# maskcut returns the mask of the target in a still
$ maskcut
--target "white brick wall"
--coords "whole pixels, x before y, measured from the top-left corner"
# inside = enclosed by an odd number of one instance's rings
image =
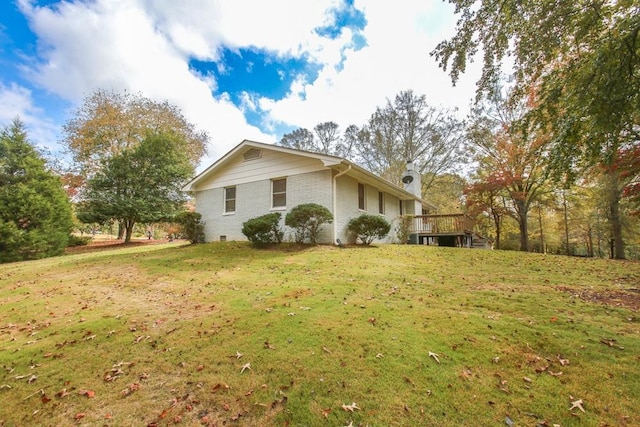
[[[236,212],[232,214],[224,214],[224,191],[222,187],[196,192],[196,211],[202,214],[205,225],[205,236],[207,241],[219,241],[222,235],[228,240],[247,240],[241,231],[244,221],[275,211],[282,213],[282,225],[285,232],[285,240],[294,240],[293,231],[284,225],[284,217],[293,207],[305,203],[317,203],[333,211],[332,177],[330,169],[289,176],[287,177],[287,209],[271,209],[271,180],[267,179],[236,185]],[[365,185],[366,199],[366,211],[358,210],[357,180],[345,175],[337,178],[337,236],[341,241],[353,243],[353,238],[347,235],[347,225],[349,220],[364,213],[378,215],[378,189],[370,185]],[[396,240],[395,228],[399,214],[398,198],[385,192],[385,217],[392,225],[389,236],[379,243],[390,243]],[[333,224],[324,224],[319,243],[332,244]]]
[[[354,243],[354,237],[347,234],[347,225],[350,219],[359,216],[364,213],[375,215],[379,215],[378,196],[378,188],[369,185],[365,185],[365,205],[366,209],[363,211],[358,209],[358,181],[351,177],[344,175],[337,178],[338,193],[337,202],[337,208],[339,219],[337,223],[337,238],[344,242]],[[385,214],[383,215],[387,221],[391,222],[391,229],[389,234],[386,239],[376,242],[385,243],[391,243],[397,240],[395,229],[399,212],[399,199],[385,192]]]
[[[196,192],[196,211],[202,214],[202,219],[205,223],[205,237],[207,241],[219,241],[221,236],[226,236],[226,240],[247,240],[242,233],[242,224],[248,220],[275,211],[282,213],[282,224],[285,231],[285,239],[289,236],[293,239],[290,229],[284,227],[284,218],[290,209],[302,203],[318,203],[332,210],[331,175],[330,169],[297,175],[287,176],[287,204],[286,209],[271,209],[271,180],[267,179],[236,185],[236,211],[232,214],[224,214],[224,192],[222,187]],[[331,243],[332,226],[327,223],[321,233],[321,243]]]

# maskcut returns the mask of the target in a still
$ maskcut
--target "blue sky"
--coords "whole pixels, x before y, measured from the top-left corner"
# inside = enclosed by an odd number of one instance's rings
[[[187,119],[211,135],[212,141],[203,167],[245,138],[271,143],[300,126],[310,129],[320,122],[335,121],[343,130],[350,124],[362,125],[377,108],[406,88],[425,95],[432,105],[458,109],[464,115],[473,96],[476,74],[472,71],[453,88],[444,72],[439,69],[429,54],[438,42],[451,35],[456,20],[452,7],[440,0],[400,0],[396,1],[318,0],[309,3],[296,0],[182,0],[75,0],[55,1],[33,0],[0,0],[0,125],[6,125],[16,116],[26,123],[33,142],[54,152],[60,152],[61,128],[86,96],[98,89],[139,92],[153,99],[167,100],[181,108]]]

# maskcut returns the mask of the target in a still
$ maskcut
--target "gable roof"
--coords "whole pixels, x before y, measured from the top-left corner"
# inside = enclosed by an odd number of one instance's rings
[[[417,200],[426,206],[435,207],[420,198],[400,187],[376,175],[348,160],[340,157],[312,152],[269,144],[248,140],[244,140],[199,174],[185,184],[182,189],[184,191],[196,191],[198,184],[206,180],[220,170],[233,159],[247,148],[254,148],[268,150],[272,150],[277,152],[310,158],[320,160],[324,166],[346,174],[363,183],[372,185],[383,191],[396,196],[403,200]]]

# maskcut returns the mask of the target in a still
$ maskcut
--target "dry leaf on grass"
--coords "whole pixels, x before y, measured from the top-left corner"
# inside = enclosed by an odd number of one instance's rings
[[[140,388],[140,385],[137,383],[131,383],[133,384],[129,384],[126,389],[122,390],[120,394],[121,394],[122,397],[126,397],[132,394]]]
[[[359,408],[355,402],[351,402],[353,403],[349,405],[345,404],[342,405],[342,409],[345,411],[350,412],[354,412],[355,410],[359,410],[362,408]]]
[[[85,396],[89,398],[94,398],[95,396],[95,391],[89,390],[81,390],[77,392],[79,393],[77,394]]]
[[[251,370],[252,368],[251,369],[251,364],[249,363],[247,363],[241,367],[241,374],[244,373],[245,370]]]
[[[433,358],[439,365],[440,363],[438,356],[439,358],[439,355],[430,351],[428,352],[428,356]]]
[[[571,402],[571,406],[569,409],[569,411],[573,411],[572,410],[577,408],[578,409],[584,413],[585,411],[583,406],[583,402],[584,403],[582,399],[579,399]]]

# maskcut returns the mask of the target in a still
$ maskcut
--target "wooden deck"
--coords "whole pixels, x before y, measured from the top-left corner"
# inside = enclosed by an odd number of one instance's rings
[[[483,238],[473,231],[474,227],[474,221],[465,214],[436,214],[432,215],[421,215],[412,217],[412,221],[409,230],[410,237],[409,243],[415,244],[438,245],[442,246],[483,248],[487,247],[487,240]]]
[[[434,215],[421,215],[413,217],[410,229],[410,234],[418,234],[426,236],[445,236],[466,235],[472,233],[474,224],[472,219],[465,214],[436,214]]]

